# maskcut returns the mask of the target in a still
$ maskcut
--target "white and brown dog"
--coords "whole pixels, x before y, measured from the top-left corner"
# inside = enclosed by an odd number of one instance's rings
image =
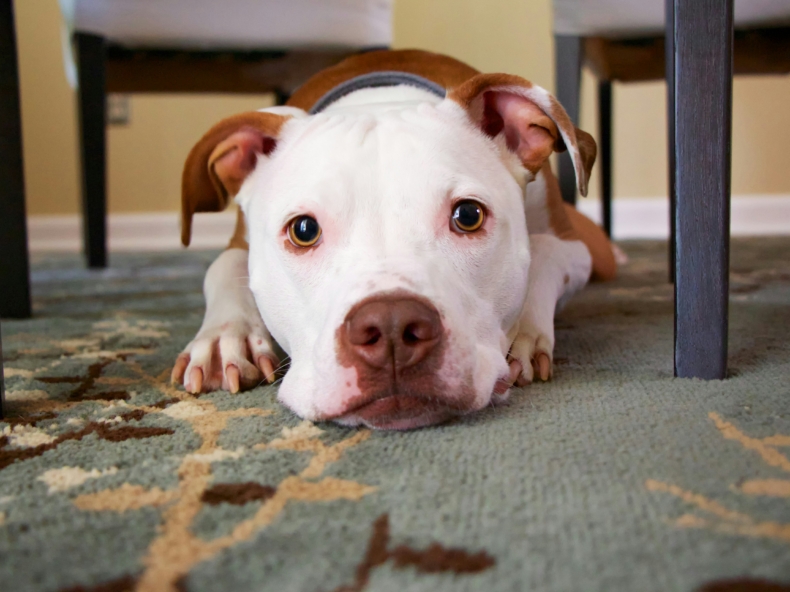
[[[279,400],[303,418],[388,429],[409,429],[477,410],[505,397],[511,385],[551,377],[555,309],[594,275],[605,279],[615,275],[615,263],[610,244],[596,225],[563,204],[547,160],[553,151],[570,151],[580,191],[585,193],[596,150],[592,137],[573,126],[564,110],[548,92],[517,76],[481,73],[451,58],[420,51],[382,51],[360,54],[316,75],[293,95],[287,106],[240,114],[217,123],[194,147],[186,162],[183,180],[183,243],[189,244],[192,213],[223,210],[233,198],[240,206],[237,228],[229,246],[211,266],[205,278],[206,314],[200,331],[177,360],[172,377],[194,393],[222,388],[235,392],[273,378],[276,363],[272,338],[290,355],[290,366],[279,389]]]

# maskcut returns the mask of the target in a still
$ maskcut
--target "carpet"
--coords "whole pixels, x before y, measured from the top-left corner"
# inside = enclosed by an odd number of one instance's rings
[[[196,332],[203,315],[202,277],[214,253],[116,254],[108,271],[87,272],[75,256],[38,257],[33,266],[34,319],[3,322],[8,418],[0,423],[0,589],[11,591],[404,591],[769,591],[790,589],[790,238],[765,238],[733,240],[729,379],[722,381],[679,380],[672,377],[672,286],[666,282],[666,247],[656,242],[622,243],[631,260],[614,283],[591,285],[558,316],[555,379],[513,391],[510,402],[442,426],[403,433],[385,433],[303,422],[276,402],[276,386],[264,386],[237,395],[221,392],[195,397],[167,383],[174,357]]]

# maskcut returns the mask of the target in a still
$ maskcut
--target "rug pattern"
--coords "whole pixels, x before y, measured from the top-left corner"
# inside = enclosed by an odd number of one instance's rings
[[[405,433],[381,433],[302,421],[276,402],[276,384],[233,395],[223,391],[197,397],[167,383],[172,361],[199,326],[202,316],[201,278],[214,254],[199,252],[114,256],[111,269],[100,273],[84,271],[76,258],[49,256],[34,261],[34,320],[3,322],[8,417],[0,423],[0,582],[11,582],[13,591],[126,591],[300,590],[311,591],[414,590],[784,590],[790,579],[790,273],[786,260],[790,239],[736,240],[733,249],[729,380],[709,382],[672,379],[672,287],[666,283],[665,248],[658,243],[626,243],[631,260],[616,282],[592,286],[558,316],[555,379],[515,391],[509,403],[439,427]]]

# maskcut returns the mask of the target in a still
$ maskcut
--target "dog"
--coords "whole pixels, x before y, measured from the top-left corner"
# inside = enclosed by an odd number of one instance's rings
[[[552,153],[569,150],[580,192],[585,195],[597,148],[592,136],[576,128],[552,94],[515,75],[482,73],[450,57],[416,50],[363,52],[313,76],[284,105],[229,117],[211,128],[190,151],[183,172],[182,243],[189,245],[193,213],[221,211],[233,200],[240,206],[236,229],[227,249],[209,267],[205,279],[206,314],[197,336],[177,358],[171,378],[194,394],[222,388],[234,392],[273,380],[278,362],[273,339],[291,359],[279,389],[279,400],[304,419],[395,430],[419,428],[478,410],[506,398],[512,385],[551,378],[555,311],[593,277],[609,279],[617,272],[611,244],[598,226],[564,204],[547,160]]]

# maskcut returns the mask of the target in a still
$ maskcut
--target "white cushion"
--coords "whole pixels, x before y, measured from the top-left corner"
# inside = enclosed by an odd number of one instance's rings
[[[134,47],[252,49],[308,47],[353,47],[388,46],[391,42],[391,0],[60,0],[62,10],[72,30],[103,35],[111,41]]]
[[[565,35],[603,35],[622,36],[661,32],[664,28],[665,15],[664,0],[553,0],[554,10],[554,33]],[[735,0],[734,7],[735,27],[760,26],[790,23],[790,0]]]

